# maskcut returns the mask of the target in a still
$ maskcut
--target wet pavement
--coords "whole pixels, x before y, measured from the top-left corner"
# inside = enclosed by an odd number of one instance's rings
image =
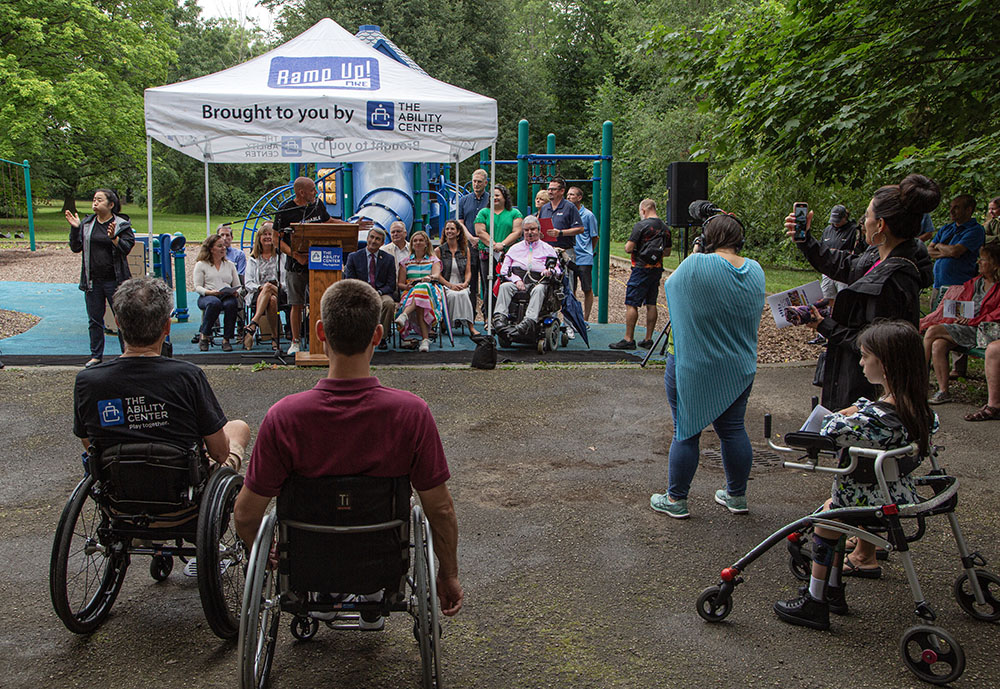
[[[917,621],[899,559],[890,560],[880,581],[851,581],[847,587],[851,616],[834,618],[831,632],[815,632],[782,624],[771,611],[773,600],[795,594],[783,548],[776,548],[749,569],[726,622],[709,626],[694,613],[699,591],[717,582],[718,572],[780,526],[810,511],[828,495],[830,479],[783,469],[762,451],[749,488],[750,515],[733,517],[711,500],[724,481],[720,464],[706,455],[692,487],[690,520],[677,522],[648,509],[649,494],[664,491],[670,426],[660,368],[551,363],[483,371],[444,367],[376,369],[382,382],[425,397],[438,421],[453,477],[449,483],[459,512],[461,576],[467,599],[461,615],[444,621],[444,681],[450,687],[735,687],[924,686],[903,667],[897,647],[900,634]],[[146,558],[136,555],[109,620],[90,637],[77,637],[63,628],[48,600],[48,565],[53,535],[62,507],[81,474],[79,441],[72,436],[71,384],[78,368],[6,368],[0,374],[0,547],[5,554],[0,590],[7,603],[0,639],[0,687],[236,687],[237,644],[216,639],[204,620],[195,579],[184,577],[178,566],[164,584],[149,578]],[[419,655],[407,615],[392,615],[383,634],[323,630],[309,643],[294,642],[283,616],[271,686],[419,687]],[[1000,492],[996,487],[998,424],[962,422],[969,408],[953,404],[941,406],[943,463],[961,482],[958,516],[968,540],[1000,575]],[[962,642],[969,666],[955,687],[1000,686],[1000,626],[971,620],[955,603],[950,588],[961,570],[946,521],[937,517],[913,552],[924,592],[944,628]],[[256,426],[274,400],[312,385],[321,371],[217,366],[206,370],[226,413]],[[749,402],[748,423],[756,451],[767,449],[761,438],[762,414],[773,412],[776,431],[797,428],[809,409],[811,366],[762,366]],[[714,433],[704,433],[702,450],[719,448]]]

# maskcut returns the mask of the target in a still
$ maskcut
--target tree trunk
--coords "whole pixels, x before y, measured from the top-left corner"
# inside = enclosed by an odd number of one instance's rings
[[[75,188],[64,192],[62,211],[64,212],[68,210],[75,214],[77,213],[75,194]]]

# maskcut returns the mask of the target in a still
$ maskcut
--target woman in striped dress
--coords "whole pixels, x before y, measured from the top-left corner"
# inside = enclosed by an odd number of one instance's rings
[[[441,287],[438,283],[441,271],[441,262],[432,252],[429,236],[423,231],[416,231],[410,238],[411,255],[399,263],[397,280],[402,296],[396,322],[402,336],[412,329],[417,329],[421,337],[419,351],[424,352],[429,350],[429,329],[445,316],[445,298]]]

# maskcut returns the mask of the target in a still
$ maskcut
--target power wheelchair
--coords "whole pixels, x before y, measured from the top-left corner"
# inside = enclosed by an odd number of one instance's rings
[[[536,347],[538,353],[543,354],[547,351],[555,351],[561,346],[565,347],[569,341],[569,335],[558,317],[564,296],[564,288],[561,276],[553,274],[544,277],[539,274],[514,268],[514,272],[525,282],[526,289],[514,291],[507,314],[500,314],[507,323],[501,327],[495,327],[499,345],[504,348],[510,348],[515,344],[522,344]],[[533,327],[525,327],[523,323],[533,287],[538,284],[545,285],[545,292],[538,318]],[[561,257],[549,257],[545,264],[546,269],[553,270],[558,262],[562,270],[566,270]],[[500,325],[494,314],[494,325]]]
[[[764,434],[771,448],[780,452],[806,452],[798,461],[782,463],[785,468],[845,475],[853,473],[859,467],[859,460],[872,461],[874,474],[885,501],[881,506],[839,508],[815,512],[785,525],[720,573],[719,583],[704,590],[697,600],[697,613],[707,622],[721,622],[733,611],[732,595],[736,586],[744,582],[743,574],[748,566],[778,543],[787,542],[792,573],[799,579],[808,580],[811,564],[807,535],[815,524],[842,534],[840,549],[845,536],[852,536],[898,554],[905,572],[920,623],[905,630],[899,640],[898,648],[905,667],[922,681],[939,685],[948,684],[962,675],[966,663],[963,648],[950,633],[934,624],[937,615],[924,598],[908,545],[924,536],[927,517],[946,514],[956,543],[963,572],[954,582],[953,593],[960,608],[976,620],[994,622],[1000,621],[1000,578],[984,569],[986,561],[980,553],[969,550],[954,512],[957,505],[958,479],[946,474],[937,461],[935,452],[930,453],[931,472],[914,480],[922,492],[920,501],[912,504],[895,504],[889,496],[888,482],[896,480],[916,466],[917,444],[891,450],[851,447],[842,452],[831,439],[814,432],[799,431],[785,434],[786,446],[771,441],[771,416],[765,417]],[[823,457],[840,457],[839,466],[820,466]],[[907,534],[903,526],[904,521],[917,523],[915,532]]]
[[[405,612],[413,617],[413,633],[419,645],[422,665],[422,686],[426,689],[440,688],[440,626],[433,545],[429,522],[419,506],[411,506],[411,491],[408,477],[328,476],[308,479],[294,474],[284,485],[274,507],[266,513],[254,541],[247,570],[239,632],[239,675],[242,689],[265,687],[271,670],[282,611],[291,614],[290,632],[299,641],[310,641],[318,631],[320,616],[330,629],[355,630],[367,628],[363,621],[389,617],[392,612]],[[277,570],[269,561],[277,556]],[[414,569],[410,572],[411,549]]]
[[[70,632],[88,634],[96,630],[108,616],[122,586],[133,555],[151,555],[150,574],[156,581],[164,581],[172,571],[174,559],[196,556],[199,594],[209,626],[218,637],[230,640],[238,635],[240,595],[243,583],[245,551],[233,524],[232,509],[244,479],[230,468],[213,464],[198,446],[187,449],[161,443],[123,443],[100,449],[93,445],[83,457],[85,475],[71,495],[61,515],[52,546],[49,578],[51,599],[56,613]]]

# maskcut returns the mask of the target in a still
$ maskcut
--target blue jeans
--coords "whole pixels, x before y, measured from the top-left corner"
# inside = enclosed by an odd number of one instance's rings
[[[91,289],[84,292],[87,315],[91,357],[95,359],[102,359],[105,344],[104,323],[107,302],[111,300],[118,286],[117,281],[101,281],[93,280]]]
[[[727,482],[726,490],[730,496],[741,496],[745,494],[752,463],[752,448],[745,427],[745,414],[747,403],[752,387],[752,383],[712,424],[720,440],[722,460]],[[691,483],[698,467],[700,452],[700,432],[685,440],[679,440],[674,436],[670,446],[668,464],[668,494],[672,500],[687,499]],[[675,427],[677,422],[677,397],[674,356],[668,354],[665,375],[665,388]]]
[[[203,320],[199,332],[206,336],[211,336],[212,329],[217,322],[220,312],[225,311],[224,324],[224,339],[230,340],[234,337],[237,313],[239,302],[236,296],[231,295],[223,298],[212,296],[201,296],[198,300],[198,307],[204,311]]]

